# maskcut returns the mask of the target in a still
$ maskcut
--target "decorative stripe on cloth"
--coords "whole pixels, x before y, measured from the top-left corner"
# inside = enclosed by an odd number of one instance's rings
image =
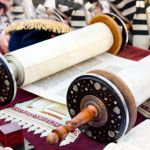
[[[115,4],[113,5],[118,8],[122,15],[127,18],[131,21],[133,20],[133,17],[135,13],[136,9],[135,4],[136,6],[136,0],[111,0],[109,1],[113,3],[111,4]]]
[[[10,23],[20,20],[25,20],[26,18],[26,17],[23,6],[23,0],[9,0],[9,2],[11,5],[11,9],[6,12],[6,14],[5,14],[8,19]]]
[[[10,108],[1,110],[0,113],[0,119],[5,119],[5,122],[15,122],[19,124],[23,129],[28,129],[28,132],[33,132],[33,134],[40,134],[40,138],[41,138],[45,137],[51,133],[51,131],[60,125],[65,124],[66,121],[70,119],[66,106],[61,104],[56,103],[39,97],[29,101],[15,105],[15,107]],[[60,147],[61,146],[68,144],[76,139],[80,133],[80,132],[78,129],[68,135],[65,140],[60,143]]]
[[[82,7],[76,10],[73,10],[72,14],[71,15],[71,26],[74,28],[80,28],[86,26],[86,20],[84,7]],[[83,0],[78,0],[78,2],[81,6],[85,4],[84,3]]]
[[[148,25],[149,18],[147,18],[146,11],[147,7],[149,7],[150,3],[149,1],[145,0],[110,0],[112,6],[114,11],[119,15],[122,17],[126,17],[125,21],[126,20],[129,20],[132,25],[133,35],[133,45],[141,48],[148,49],[150,46],[150,35]],[[116,10],[115,8],[116,6]]]

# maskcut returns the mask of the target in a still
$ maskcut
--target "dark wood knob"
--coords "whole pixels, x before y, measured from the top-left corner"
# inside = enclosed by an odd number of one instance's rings
[[[76,116],[71,120],[66,122],[66,124],[58,127],[57,129],[53,130],[51,134],[47,136],[47,142],[50,144],[57,144],[58,142],[63,140],[67,136],[69,132],[73,132],[74,130],[80,126],[89,122],[95,118],[97,117],[98,113],[98,112],[95,106],[91,105],[90,105],[85,108]]]

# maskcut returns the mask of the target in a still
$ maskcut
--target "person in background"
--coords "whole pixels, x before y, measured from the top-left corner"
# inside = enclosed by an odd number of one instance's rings
[[[4,35],[3,30],[10,24],[14,22],[20,21],[21,20],[25,20],[26,18],[23,7],[22,6],[23,0],[0,0],[0,53],[2,54],[6,54],[8,52],[8,48],[9,44],[10,35]]]
[[[8,52],[8,48],[9,44],[10,35],[0,35],[0,53],[4,55],[5,54]]]
[[[150,21],[150,0],[111,0],[109,1],[111,9],[124,20],[130,24],[131,24],[132,28],[132,42],[133,46],[134,46],[145,49],[150,49],[150,29],[148,21],[149,23]]]
[[[86,14],[90,16],[97,15],[104,13],[112,12],[118,15],[119,16],[127,23],[131,26],[130,32],[131,34],[129,42],[131,44],[134,46],[145,49],[149,49],[150,47],[150,32],[149,30],[150,28],[148,24],[150,24],[150,12],[145,13],[149,10],[150,11],[150,0],[71,0],[66,1],[61,0],[57,0],[56,3],[52,3],[55,1],[47,0],[42,0],[37,2],[35,6],[35,0],[29,0],[30,3],[22,3],[27,5],[24,6],[25,13],[28,19],[52,19],[66,23],[68,23],[72,28],[76,29],[81,28],[89,24],[88,23],[87,19],[88,20]],[[9,46],[10,35],[1,35],[0,38],[0,53],[4,54],[8,52]],[[29,11],[29,9],[31,5],[28,5],[31,3],[33,7],[32,7],[31,11]],[[29,12],[31,13],[29,15],[28,12]]]
[[[10,9],[11,5],[10,4],[7,0],[0,0],[0,16],[5,12]]]
[[[9,36],[4,36],[4,38],[0,37],[0,46],[1,44],[0,49],[0,53],[3,53],[1,54],[7,53],[8,46]],[[0,20],[1,18],[1,17],[5,12],[11,8],[11,7],[10,3],[6,0],[0,0]]]

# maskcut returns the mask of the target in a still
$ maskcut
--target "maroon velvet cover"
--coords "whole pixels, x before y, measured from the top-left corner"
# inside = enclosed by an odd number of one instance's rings
[[[45,138],[40,138],[40,135],[33,135],[31,131],[31,133],[27,133],[25,129],[25,137],[30,143],[34,145],[36,150],[49,150],[47,149],[54,150],[75,150],[85,150],[83,149],[90,150],[101,150],[106,146],[103,144],[101,144],[93,141],[86,137],[85,135],[81,134],[75,142],[68,145],[59,147],[58,145],[48,145],[45,140]],[[133,47],[129,45],[127,45],[119,54],[119,56],[133,60],[139,60],[144,57],[150,55],[150,51],[146,50],[138,49],[140,48]],[[25,101],[33,98],[36,97],[36,96],[30,93],[24,91],[20,89],[18,89],[17,95],[14,101],[8,105],[2,108],[0,108],[1,109],[5,108],[10,107],[17,103],[23,102]],[[138,114],[137,120],[136,124],[137,124],[145,119],[142,115]],[[0,121],[0,125],[4,124],[4,123],[1,119]]]

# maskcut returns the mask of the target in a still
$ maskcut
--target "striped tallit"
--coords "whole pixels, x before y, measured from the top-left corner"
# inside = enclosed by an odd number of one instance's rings
[[[83,8],[84,4],[84,0],[75,0],[74,2],[78,3],[83,7],[78,8],[80,9],[74,10],[73,11],[71,15],[71,21],[70,24],[71,22],[71,27],[75,28],[79,28],[87,26],[86,25],[86,21],[84,7]]]
[[[56,3],[56,7],[52,8],[55,13],[52,14],[59,14],[55,17],[61,16],[58,18],[63,18],[60,20],[67,20],[68,24],[73,28],[80,28],[86,26],[88,22],[87,15],[88,14],[92,16],[94,11],[97,7],[102,7],[99,9],[102,9],[104,13],[104,9],[106,6],[109,12],[109,9],[107,5],[108,2],[110,2],[110,7],[126,22],[130,23],[132,26],[132,36],[130,37],[133,37],[131,41],[133,45],[139,47],[143,48],[148,49],[150,45],[150,36],[148,30],[148,25],[146,13],[146,10],[149,6],[149,0],[45,0],[46,1],[47,1],[50,6],[48,7],[51,7],[53,1],[54,6]],[[44,0],[41,0],[43,4]],[[89,3],[89,5],[86,4]]]
[[[133,18],[133,45],[135,45],[142,48],[148,49],[150,45],[150,37],[148,29],[148,25],[146,13],[146,6],[144,1],[143,0],[140,0],[136,1],[136,13]]]
[[[113,6],[117,8],[115,9],[117,10],[113,9],[116,13],[122,17],[126,17],[124,18],[129,21],[132,25],[133,33],[133,45],[141,48],[148,49],[150,46],[150,36],[149,32],[147,16],[146,15],[146,10],[148,6],[149,8],[149,3],[147,0],[147,4],[144,0],[110,0],[112,5]]]

